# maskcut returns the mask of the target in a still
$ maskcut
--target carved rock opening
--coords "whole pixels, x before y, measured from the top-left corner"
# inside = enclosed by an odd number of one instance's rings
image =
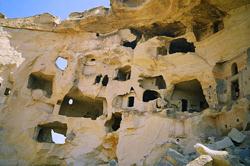
[[[67,124],[59,122],[56,121],[56,122],[47,123],[47,124],[38,125],[36,130],[37,134],[37,136],[36,140],[39,142],[44,143],[48,143],[63,144],[63,142],[65,142],[66,135],[67,131]]]
[[[32,90],[39,89],[43,90],[46,93],[46,97],[50,97],[52,95],[53,83],[53,76],[51,75],[46,75],[40,72],[34,72],[36,73],[31,73],[29,77],[28,84],[27,88]]]
[[[59,111],[59,115],[64,115],[68,117],[78,117],[91,118],[92,120],[96,120],[95,119],[103,114],[103,99],[99,98],[95,98],[95,99],[85,96],[84,96],[78,88],[72,88],[69,92],[64,98]]]
[[[199,81],[195,79],[196,80],[193,80],[182,82],[175,84],[175,87],[172,96],[172,100],[179,100],[181,104],[180,109],[182,111],[194,112],[198,112],[208,108],[208,104],[203,93],[203,91],[201,85]]]
[[[105,125],[107,128],[108,132],[110,132],[117,131],[120,127],[120,126],[122,119],[122,114],[117,112],[112,114],[112,118],[105,123]]]

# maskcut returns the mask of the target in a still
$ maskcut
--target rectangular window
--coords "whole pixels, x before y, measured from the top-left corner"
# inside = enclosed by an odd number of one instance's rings
[[[132,96],[130,97],[128,97],[128,107],[133,107],[134,105],[134,97]]]

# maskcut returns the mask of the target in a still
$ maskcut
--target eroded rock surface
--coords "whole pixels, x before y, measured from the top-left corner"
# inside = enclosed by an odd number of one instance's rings
[[[111,8],[98,7],[84,12],[71,13],[68,19],[61,21],[56,17],[47,13],[25,18],[8,19],[0,13],[0,165],[118,165],[122,166],[165,165],[219,165],[249,164],[250,128],[250,16],[250,4],[248,0],[229,1],[209,0],[136,0],[111,0]],[[194,147],[197,143],[200,148],[197,153]]]

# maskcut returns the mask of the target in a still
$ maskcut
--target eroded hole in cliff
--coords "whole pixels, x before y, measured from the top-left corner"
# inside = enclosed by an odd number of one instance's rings
[[[115,80],[121,81],[125,81],[130,79],[131,75],[131,66],[125,66],[121,68],[120,68],[116,71],[117,73],[117,77],[116,75]]]
[[[215,22],[214,22],[212,27],[213,29],[213,33],[216,33],[222,30],[223,28],[224,30],[224,25],[223,21],[217,21]]]
[[[125,47],[129,47],[130,48],[135,49],[136,46],[138,41],[135,39],[135,40],[130,42],[128,41],[123,41],[122,45]]]
[[[63,71],[67,68],[68,64],[68,60],[67,59],[62,57],[58,57],[55,62],[57,68],[58,68]]]
[[[84,96],[81,91],[77,88],[73,87],[69,92],[64,98],[59,111],[59,115],[64,115],[70,117],[78,117],[91,118],[92,120],[96,120],[95,119],[103,114],[103,99],[101,98],[91,98],[87,96]]]
[[[195,47],[193,43],[192,42],[188,42],[187,39],[183,38],[180,38],[172,40],[170,44],[169,53],[171,54],[179,52],[185,53],[190,52],[195,52]]]
[[[103,86],[107,86],[108,82],[109,82],[109,78],[108,75],[106,75],[103,77],[102,84]]]
[[[195,80],[186,81],[175,84],[175,87],[172,96],[172,101],[175,101],[176,103],[180,103],[178,105],[179,110],[185,112],[183,111],[194,112],[199,112],[209,107],[204,95],[203,92],[201,85],[199,81],[195,79]]]
[[[48,143],[63,144],[65,143],[66,136],[67,130],[67,124],[59,122],[56,121],[56,122],[47,123],[47,124],[38,125],[36,129],[37,137],[38,138],[36,138],[38,142]]]
[[[145,92],[144,90],[143,97],[143,102],[148,102],[156,99],[160,97],[160,94],[158,92],[151,90],[146,90]]]
[[[142,33],[136,29],[131,28],[130,30],[132,34],[136,36],[136,39],[132,41],[128,41],[126,40],[122,41],[121,45],[125,47],[131,48],[134,49],[136,48],[137,44],[141,39],[142,37]]]
[[[143,34],[143,35],[146,41],[147,40],[156,36],[174,37],[177,37],[185,34],[186,32],[186,28],[184,24],[178,21],[176,22],[164,24],[162,23],[154,23],[149,26],[145,27],[140,27],[134,28],[132,32],[137,32],[137,34]]]
[[[233,76],[237,74],[238,74],[238,68],[237,63],[233,63],[231,67],[231,71],[232,75]]]
[[[214,22],[213,23],[197,21],[193,24],[193,31],[197,41],[200,41],[208,37],[213,34],[218,32],[224,29],[224,22],[222,20],[218,20]]]
[[[232,100],[237,100],[238,99],[240,95],[239,80],[237,79],[231,82],[231,96]]]
[[[163,47],[157,47],[157,55],[163,55],[164,56],[168,54],[168,48],[165,46],[161,46]]]
[[[46,97],[50,97],[52,94],[53,79],[53,75],[46,75],[40,72],[34,72],[36,73],[31,73],[29,77],[28,84],[27,88],[32,90],[39,89],[44,90],[42,91],[46,92]]]
[[[166,83],[162,75],[154,77],[141,77],[143,78],[138,81],[139,82],[139,86],[145,89],[166,89]]]
[[[10,88],[6,88],[4,92],[5,97],[6,96],[9,96],[11,93],[11,89]]]
[[[102,74],[100,74],[96,76],[94,84],[96,84],[100,83],[102,76]]]
[[[57,105],[61,105],[62,104],[62,100],[58,100],[57,103]]]
[[[117,130],[121,127],[120,126],[122,119],[122,114],[118,112],[114,113],[112,113],[112,116],[110,120],[106,121],[105,125],[108,132],[118,131]]]
[[[128,100],[127,107],[133,107],[134,106],[134,102],[135,98],[134,96],[130,96],[129,98],[128,96]]]

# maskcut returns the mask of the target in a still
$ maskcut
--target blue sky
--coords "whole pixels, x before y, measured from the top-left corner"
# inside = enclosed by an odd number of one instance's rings
[[[81,12],[85,10],[93,8],[98,6],[102,6],[109,7],[111,1],[107,0],[0,0],[0,12],[4,14],[6,17],[11,18],[25,17],[43,13],[48,12],[63,19],[65,19],[68,17],[69,13],[77,11]]]

